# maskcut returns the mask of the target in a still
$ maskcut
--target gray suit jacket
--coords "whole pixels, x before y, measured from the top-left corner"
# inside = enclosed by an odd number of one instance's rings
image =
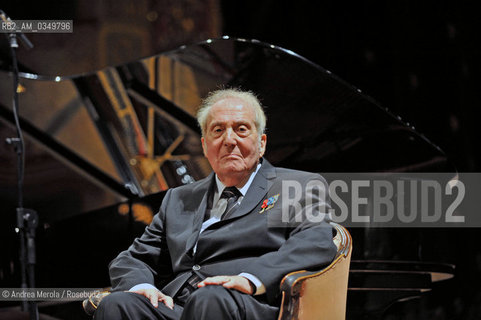
[[[111,262],[110,273],[113,290],[127,290],[140,283],[149,283],[155,285],[166,294],[173,296],[189,276],[194,265],[204,276],[225,275],[236,275],[242,272],[247,272],[259,278],[266,288],[266,294],[256,298],[275,305],[278,298],[280,281],[284,275],[294,270],[318,268],[329,263],[335,255],[336,248],[332,240],[332,229],[327,218],[319,219],[328,209],[325,180],[318,174],[273,167],[265,158],[261,166],[241,204],[232,215],[210,226],[199,235],[207,207],[209,191],[215,182],[213,174],[197,182],[168,190],[158,213],[140,238],[136,239],[130,247]],[[269,199],[274,204],[262,211]],[[289,203],[288,199],[294,199],[294,203]],[[195,254],[193,248],[197,242]]]

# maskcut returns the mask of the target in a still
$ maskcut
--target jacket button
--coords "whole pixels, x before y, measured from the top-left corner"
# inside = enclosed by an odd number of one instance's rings
[[[201,269],[201,267],[200,266],[196,264],[197,265],[195,265],[191,268],[195,271],[197,271]]]

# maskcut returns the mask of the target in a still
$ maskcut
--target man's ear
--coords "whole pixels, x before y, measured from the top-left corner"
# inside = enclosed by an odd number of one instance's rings
[[[259,148],[259,152],[261,158],[264,154],[266,149],[267,138],[266,134],[262,134],[260,138],[259,144],[260,142]]]
[[[201,137],[201,142],[204,156],[207,157],[207,148],[205,144],[205,140],[204,137]]]

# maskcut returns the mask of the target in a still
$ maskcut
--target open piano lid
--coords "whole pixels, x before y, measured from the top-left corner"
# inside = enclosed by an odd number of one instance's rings
[[[206,176],[211,169],[202,154],[198,130],[194,116],[199,102],[208,92],[221,86],[232,86],[255,91],[266,107],[268,141],[266,158],[275,165],[317,172],[454,171],[443,152],[426,138],[355,87],[346,83],[327,70],[288,50],[254,40],[234,39],[226,37],[183,47],[151,57],[92,73],[65,77],[45,76],[23,73],[21,81],[24,91],[20,96],[20,113],[29,139],[27,145],[27,160],[36,155],[38,159],[27,164],[27,170],[49,170],[49,175],[32,174],[26,177],[26,198],[32,199],[30,205],[60,219],[58,207],[66,214],[61,201],[46,204],[44,200],[31,198],[57,198],[58,183],[65,184],[66,193],[85,193],[87,184],[97,200],[86,199],[69,208],[69,215],[96,209],[132,197],[149,195]],[[9,108],[11,101],[10,75],[1,71],[0,117],[2,137],[14,136]],[[13,190],[15,154],[4,145],[0,157],[8,166],[2,166],[0,190]],[[2,200],[15,203],[15,195],[11,192],[2,193]],[[60,177],[55,188],[47,187],[54,177]],[[70,177],[77,182],[71,185],[64,177]],[[56,165],[39,165],[39,161]],[[38,143],[44,147],[37,151]]]

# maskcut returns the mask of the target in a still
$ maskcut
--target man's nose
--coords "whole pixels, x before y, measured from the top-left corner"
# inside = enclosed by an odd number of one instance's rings
[[[235,132],[231,129],[227,129],[225,132],[224,140],[224,144],[229,145],[234,145],[237,143],[236,136]]]

